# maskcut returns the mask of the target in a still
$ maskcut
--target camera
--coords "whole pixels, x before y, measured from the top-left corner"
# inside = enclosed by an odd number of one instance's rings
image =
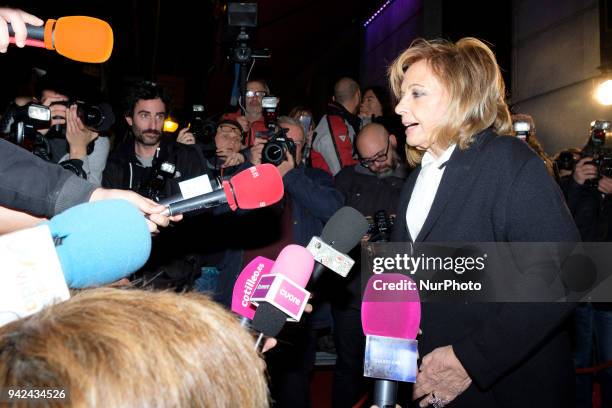
[[[585,181],[586,186],[597,187],[600,178],[603,176],[612,178],[612,122],[603,120],[596,120],[591,122],[589,138],[586,145],[581,153],[581,157],[592,157],[593,161],[584,164],[591,164],[597,168],[597,177]]]
[[[206,145],[214,143],[214,138],[216,131],[216,123],[206,119],[204,112],[205,112],[204,105],[198,104],[193,104],[189,121],[189,130],[194,136],[197,142]]]
[[[513,122],[513,129],[515,133],[515,136],[524,141],[527,142],[529,138],[529,136],[531,132],[531,126],[529,122],[521,120],[520,120]]]
[[[558,170],[562,170],[573,171],[575,167],[576,162],[574,158],[574,154],[570,151],[566,150],[559,153],[559,154],[555,162]]]
[[[74,99],[72,100],[55,102],[50,105],[60,104],[68,108],[73,105],[77,105],[77,115],[88,129],[97,132],[108,132],[116,120],[111,106],[107,103],[101,103],[97,105],[92,104],[79,100]],[[52,128],[54,135],[61,137],[65,137],[65,124],[55,124]],[[53,117],[53,119],[64,119],[64,117]]]
[[[164,160],[159,156],[161,150],[158,146],[153,161],[150,176],[146,182],[141,186],[139,193],[144,196],[158,202],[165,197],[165,187],[168,180],[173,178],[176,172],[176,165],[170,161]]]
[[[389,242],[395,219],[395,215],[389,215],[386,210],[380,210],[375,213],[373,217],[368,217],[369,227],[368,233],[370,236],[369,242]]]
[[[3,116],[0,126],[3,137],[15,144],[22,146],[32,152],[39,136],[38,130],[48,128],[51,120],[51,116],[50,109],[43,105],[31,102],[23,106],[11,105]]]

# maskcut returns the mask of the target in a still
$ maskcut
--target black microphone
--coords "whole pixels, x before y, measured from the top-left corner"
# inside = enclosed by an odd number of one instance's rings
[[[340,253],[345,254],[354,248],[368,231],[369,224],[366,218],[358,211],[352,207],[346,206],[339,209],[328,221],[324,227],[320,239],[324,242]],[[311,283],[315,283],[320,277],[322,273],[327,267],[321,263],[317,262],[313,271]],[[318,257],[314,253],[315,262]],[[311,249],[311,244],[308,248]]]

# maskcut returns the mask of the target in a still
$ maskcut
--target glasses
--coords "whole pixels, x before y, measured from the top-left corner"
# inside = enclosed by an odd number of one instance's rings
[[[388,153],[390,144],[389,138],[388,137],[387,144],[387,145],[384,153],[380,153],[371,158],[360,158],[359,161],[362,165],[363,166],[367,168],[371,166],[372,164],[376,162],[381,163],[387,160]]]
[[[255,97],[262,98],[267,95],[265,91],[255,91],[249,90],[247,91],[246,92],[246,97],[250,97],[251,98]]]

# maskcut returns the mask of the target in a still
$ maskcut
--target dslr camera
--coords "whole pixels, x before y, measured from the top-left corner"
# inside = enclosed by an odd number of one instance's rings
[[[42,136],[38,132],[39,129],[44,129],[49,127],[51,119],[51,113],[49,108],[43,105],[31,102],[23,106],[19,106],[13,103],[7,110],[0,122],[0,130],[2,137],[13,143],[21,146],[30,151],[34,151],[36,145],[40,144]]]
[[[140,186],[139,193],[144,196],[158,202],[165,197],[165,187],[168,180],[173,178],[176,172],[176,165],[168,160],[163,160],[160,156],[161,148],[158,147],[155,154],[153,161],[150,175],[147,181]]]
[[[516,120],[518,121],[513,122],[513,129],[516,136],[517,137],[522,140],[526,142],[528,141],[532,130],[529,122],[521,120]]]
[[[198,104],[193,104],[189,120],[189,130],[194,136],[197,142],[206,145],[213,144],[216,131],[216,124],[205,117],[205,113],[204,105]]]
[[[286,158],[286,154],[291,154],[295,159],[296,153],[296,146],[292,139],[287,136],[286,129],[278,128],[277,117],[278,98],[274,97],[263,97],[262,102],[263,114],[265,123],[268,130],[265,135],[259,134],[256,136],[266,138],[267,142],[263,146],[261,163],[270,163],[276,166],[283,162]]]
[[[77,104],[77,114],[86,128],[99,133],[109,131],[115,121],[115,117],[111,106],[106,102],[95,105],[76,99],[70,99],[72,100],[55,102],[51,105],[57,104],[66,106],[68,108],[73,105]],[[65,137],[66,124],[57,124],[52,127],[53,133],[57,136]],[[62,117],[54,117],[51,119],[65,119]]]
[[[589,138],[586,145],[581,153],[581,157],[593,157],[592,161],[584,164],[590,164],[596,167],[597,171],[597,177],[587,180],[585,184],[593,187],[597,187],[599,179],[603,176],[612,178],[612,122],[603,120],[596,120],[591,122]]]
[[[368,233],[370,236],[369,242],[389,242],[390,238],[394,225],[395,215],[389,215],[386,210],[380,210],[375,213],[373,217],[368,217],[369,227]]]

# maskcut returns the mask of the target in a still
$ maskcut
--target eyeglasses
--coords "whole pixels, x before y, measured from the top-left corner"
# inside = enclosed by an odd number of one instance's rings
[[[359,161],[362,165],[363,166],[367,168],[371,166],[372,164],[376,162],[381,163],[387,160],[388,153],[390,144],[389,138],[388,137],[387,144],[387,145],[384,153],[380,153],[371,158],[360,158]]]
[[[251,98],[255,97],[262,98],[267,95],[265,91],[257,91],[247,90],[246,93],[246,97],[250,97]]]

